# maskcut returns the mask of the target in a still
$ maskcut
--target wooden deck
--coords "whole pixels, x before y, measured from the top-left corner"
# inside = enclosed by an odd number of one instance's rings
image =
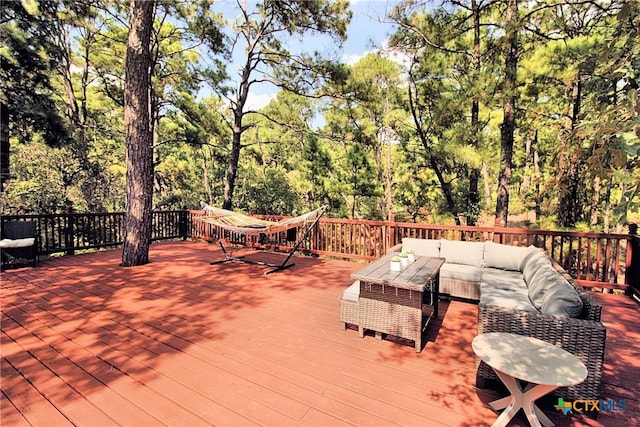
[[[476,332],[477,306],[470,303],[441,301],[439,321],[429,326],[425,349],[417,354],[411,345],[386,339],[380,342],[370,335],[361,340],[356,331],[339,329],[339,297],[359,263],[297,257],[294,268],[265,277],[261,266],[233,263],[210,266],[209,261],[222,255],[216,246],[204,243],[178,242],[152,245],[149,265],[131,268],[119,267],[121,252],[117,250],[43,260],[37,267],[3,271],[1,278],[2,341],[1,425],[6,426],[148,426],[333,425],[481,426],[491,424],[497,417],[485,404],[500,395],[500,391],[475,390],[475,362],[470,343]],[[602,392],[605,399],[626,399],[626,411],[603,411],[595,421],[576,414],[565,416],[553,408],[554,401],[543,401],[541,407],[557,425],[640,425],[640,363],[638,306],[626,297],[598,295],[605,305],[603,320],[609,330]],[[511,425],[527,425],[525,418],[517,418]],[[263,259],[280,255],[256,254],[253,259]]]

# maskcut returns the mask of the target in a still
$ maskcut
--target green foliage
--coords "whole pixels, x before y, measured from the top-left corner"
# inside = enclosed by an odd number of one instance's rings
[[[336,68],[328,58],[316,51],[310,53],[296,45],[294,35],[303,43],[305,36],[311,35],[328,37],[339,45],[346,36],[346,27],[351,15],[347,9],[348,3],[342,0],[336,1],[321,0],[311,1],[294,0],[282,1],[268,1],[255,4],[237,3],[239,15],[230,26],[226,55],[231,58],[236,52],[240,57],[239,79],[235,82],[209,81],[213,90],[228,100],[232,117],[230,121],[233,134],[225,179],[223,208],[231,208],[239,169],[240,155],[243,148],[243,135],[257,119],[250,117],[257,113],[246,108],[250,89],[260,84],[268,84],[294,94],[307,96],[324,81],[331,79]]]
[[[199,200],[222,206],[234,148],[238,148],[235,209],[268,214],[297,214],[323,204],[331,205],[331,215],[369,219],[386,219],[392,212],[398,220],[450,223],[460,218],[486,218],[491,225],[499,172],[504,67],[500,2],[478,2],[481,23],[479,53],[476,57],[470,4],[462,2],[442,2],[426,8],[419,2],[399,3],[391,18],[400,25],[391,38],[395,53],[406,55],[402,66],[379,53],[369,53],[353,65],[338,64],[310,47],[308,35],[341,45],[350,15],[346,2],[287,0],[247,4],[246,14],[229,24],[222,20],[219,3],[160,1],[153,32],[154,198],[155,208],[197,208]],[[518,74],[517,113],[509,212],[536,226],[606,230],[640,218],[638,80],[640,73],[639,2],[612,0],[597,8],[595,2],[553,3],[542,1],[519,3],[522,25]],[[124,209],[124,128],[122,103],[127,27],[126,4],[115,2],[8,2],[2,5],[0,99],[10,114],[12,180],[6,182],[2,200],[3,212],[56,212],[68,208],[96,211]],[[249,111],[246,95],[262,80],[281,89],[269,105],[259,111]],[[243,50],[245,75],[241,81],[230,81],[236,70],[227,70],[233,48]],[[479,201],[471,202],[473,171],[479,173]],[[324,114],[324,128],[315,130],[317,114]],[[478,105],[476,123],[471,115],[474,101]]]
[[[3,211],[9,212],[32,213],[54,213],[65,212],[69,206],[82,210],[86,210],[86,203],[82,196],[77,184],[72,184],[74,180],[74,173],[78,165],[69,159],[73,158],[68,148],[52,148],[45,145],[42,139],[37,138],[29,144],[20,144],[15,141],[13,155],[15,165],[13,169],[16,178],[8,183],[2,195],[2,201]]]
[[[612,183],[617,183],[623,190],[618,203],[614,210],[618,223],[626,223],[633,212],[637,216],[640,211],[640,128],[640,106],[638,102],[638,89],[640,85],[640,30],[637,24],[640,20],[640,5],[636,2],[626,2],[615,17],[613,35],[599,51],[598,65],[595,72],[603,77],[609,83],[609,87],[601,87],[601,92],[594,94],[595,110],[587,116],[582,130],[591,138],[599,142],[590,160],[596,157],[609,160],[605,164],[610,169],[604,173],[597,162],[590,161],[589,165]]]
[[[392,45],[409,56],[409,90],[405,108],[410,111],[413,119],[412,127],[406,129],[403,141],[409,151],[427,167],[434,171],[442,195],[440,208],[457,220],[464,215],[474,223],[479,215],[478,178],[481,165],[483,146],[491,144],[488,124],[492,117],[488,113],[494,102],[499,82],[499,62],[495,56],[497,52],[495,37],[489,30],[490,5],[480,4],[477,14],[480,24],[477,30],[481,37],[476,44],[472,10],[443,7],[428,11],[414,3],[408,2],[398,6],[391,16],[401,27],[392,38]]]
[[[57,11],[62,5],[62,1],[32,2],[6,1],[0,8],[0,37],[2,44],[0,51],[0,107],[3,111],[3,121],[8,121],[11,134],[20,134],[21,138],[28,139],[35,133],[41,133],[45,141],[51,145],[58,145],[66,142],[67,130],[61,116],[55,107],[51,85],[51,73],[60,57],[60,51],[53,41],[53,35]]]
[[[301,153],[301,161],[298,166],[293,172],[297,172],[301,175],[292,181],[297,183],[298,192],[310,207],[326,203],[327,194],[327,179],[332,169],[332,164],[330,155],[327,149],[323,147],[317,137],[312,135],[308,137],[305,145]]]
[[[421,166],[416,163],[407,160],[405,151],[401,146],[396,146],[394,150],[394,164],[396,164],[395,176],[396,184],[394,191],[394,204],[396,207],[396,219],[399,221],[418,222],[431,220],[433,216],[441,208],[442,202],[441,194],[436,177],[431,169]]]
[[[269,168],[263,173],[253,170],[244,171],[240,175],[242,181],[237,194],[238,200],[237,204],[240,210],[260,214],[267,214],[282,215],[283,212],[293,214],[303,213],[304,207],[301,208],[301,203],[293,187],[289,181],[285,172],[282,168]]]
[[[342,174],[336,174],[337,185],[345,185],[343,201],[350,206],[349,216],[376,219],[387,218],[389,213],[386,200],[393,192],[393,170],[390,160],[390,147],[396,142],[398,135],[406,120],[406,113],[401,106],[402,94],[399,88],[401,84],[400,67],[392,61],[378,54],[370,53],[349,68],[344,80],[340,82],[339,88],[345,95],[335,100],[325,112],[326,128],[338,142],[333,147],[341,156],[344,149],[344,161],[347,172]],[[328,91],[338,91],[337,87]]]

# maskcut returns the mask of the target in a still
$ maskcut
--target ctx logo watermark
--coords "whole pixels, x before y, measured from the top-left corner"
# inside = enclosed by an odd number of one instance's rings
[[[577,413],[596,411],[624,411],[626,408],[626,399],[614,400],[586,400],[580,399],[572,401],[566,401],[562,398],[558,398],[558,403],[553,407],[567,415],[575,411]]]

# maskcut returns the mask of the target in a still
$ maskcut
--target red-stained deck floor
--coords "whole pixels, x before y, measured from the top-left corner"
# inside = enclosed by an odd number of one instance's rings
[[[359,339],[357,331],[339,328],[339,296],[351,282],[349,274],[362,264],[313,258],[295,258],[296,267],[265,277],[263,267],[238,263],[210,265],[209,261],[222,256],[216,246],[204,243],[176,242],[152,245],[149,265],[130,268],[119,267],[121,251],[117,250],[42,260],[37,267],[8,270],[1,274],[1,425],[6,426],[142,426],[337,425],[480,426],[492,424],[497,415],[485,405],[501,392],[475,389],[475,361],[470,343],[476,332],[477,305],[454,301],[440,303],[441,319],[428,326],[428,340],[422,352],[416,355],[413,346],[369,336]],[[602,392],[605,399],[625,399],[626,410],[602,412],[595,421],[576,414],[564,416],[553,408],[554,401],[543,401],[541,407],[557,425],[640,425],[639,385],[640,381],[640,323],[637,305],[623,296],[597,295],[605,305],[603,320],[609,329]],[[280,255],[261,253],[248,255],[254,259],[282,259]],[[521,416],[510,425],[528,425]]]

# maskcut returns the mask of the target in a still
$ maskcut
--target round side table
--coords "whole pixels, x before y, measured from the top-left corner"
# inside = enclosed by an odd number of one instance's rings
[[[496,420],[492,426],[505,426],[515,415],[521,407],[532,426],[549,426],[554,425],[535,403],[536,400],[560,387],[576,385],[584,381],[587,376],[587,370],[584,364],[575,356],[565,350],[538,339],[509,333],[496,333],[478,334],[472,341],[473,350],[477,356],[491,367],[510,392],[510,396],[492,402],[488,405],[495,410],[505,409]],[[522,387],[519,381],[528,383],[527,387]]]

